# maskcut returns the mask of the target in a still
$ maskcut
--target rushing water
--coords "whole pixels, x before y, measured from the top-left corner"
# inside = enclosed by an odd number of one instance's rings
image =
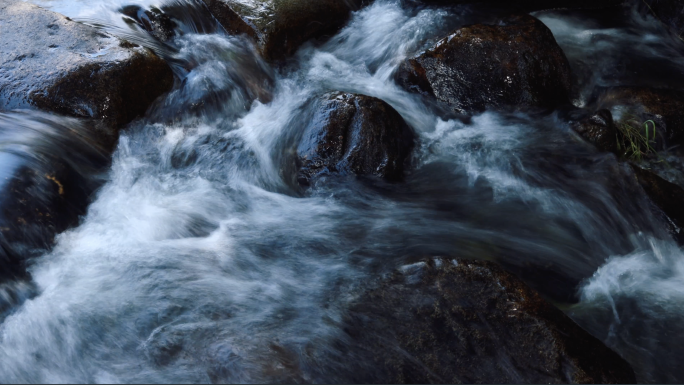
[[[367,284],[384,273],[423,255],[439,255],[496,260],[515,272],[630,361],[642,381],[683,381],[684,373],[677,363],[682,344],[681,305],[684,300],[684,254],[670,238],[626,166],[581,141],[565,123],[562,111],[546,116],[482,114],[467,122],[437,118],[426,101],[402,90],[393,82],[392,73],[403,58],[418,51],[455,28],[484,17],[472,8],[419,8],[393,0],[380,0],[356,13],[348,26],[320,47],[304,46],[287,68],[271,69],[242,38],[229,36],[197,6],[185,5],[188,17],[179,25],[184,34],[163,45],[125,23],[117,9],[128,3],[41,0],[43,4],[154,49],[171,63],[180,81],[176,88],[122,133],[107,177],[79,226],[60,234],[52,251],[35,259],[30,268],[34,287],[12,287],[16,305],[0,324],[0,382],[256,382],[301,379],[307,381],[345,381],[345,356],[335,352],[346,304]],[[293,151],[305,125],[307,101],[326,92],[338,90],[376,96],[390,103],[420,135],[411,170],[404,183],[391,184],[373,178],[331,177],[308,192],[296,186]],[[621,24],[570,13],[539,13],[570,57],[582,86],[576,104],[583,105],[593,87],[645,80],[649,66],[616,65],[628,56],[632,63],[654,63],[675,72],[684,58],[667,35],[630,11],[616,8]],[[634,32],[649,25],[647,33]]]

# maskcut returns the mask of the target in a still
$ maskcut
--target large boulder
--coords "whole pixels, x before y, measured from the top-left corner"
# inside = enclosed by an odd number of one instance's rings
[[[562,312],[544,300],[519,280],[492,263],[438,258],[403,267],[373,289],[360,296],[350,310],[350,318],[346,330],[357,349],[351,351],[359,367],[354,382],[377,383],[635,383],[635,375],[629,364],[598,340],[582,329]]]
[[[481,112],[488,108],[511,110],[534,108],[552,108],[569,101],[571,85],[571,70],[567,59],[548,28],[540,20],[528,15],[508,17],[495,25],[472,25],[457,30],[420,55],[406,60],[399,68],[396,77],[398,83],[409,90],[434,97],[457,113],[466,114]]]
[[[339,174],[374,175],[390,180],[398,180],[402,178],[405,166],[409,160],[415,139],[415,134],[396,110],[380,99],[363,95],[336,92],[324,95],[313,102],[312,115],[296,150],[297,162],[297,180],[302,185],[308,185],[314,179],[322,175],[334,173]]]
[[[352,11],[361,5],[362,0],[203,0],[212,13],[229,33],[236,34],[244,34],[254,39],[264,58],[271,61],[283,59],[293,53],[306,41],[324,36],[333,34],[348,21]]]
[[[665,139],[665,146],[684,144],[684,91],[677,90],[641,87],[620,86],[599,90],[596,103],[599,108],[605,108],[620,112],[622,116],[635,118],[641,122],[652,120],[655,124],[659,139]]]
[[[135,48],[92,27],[75,22],[66,17],[19,0],[3,0],[0,5],[0,110],[35,107],[71,116],[101,119],[111,127],[120,127],[145,112],[154,99],[171,88],[173,84],[173,73],[165,62],[148,50],[140,47]]]

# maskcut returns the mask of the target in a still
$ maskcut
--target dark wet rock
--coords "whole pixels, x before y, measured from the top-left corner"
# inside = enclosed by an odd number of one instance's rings
[[[173,74],[165,62],[149,51],[140,47],[132,49],[117,39],[106,35],[89,26],[74,22],[65,17],[19,0],[5,0],[0,5],[0,67],[0,109],[8,109],[34,107],[71,116],[101,119],[112,127],[119,127],[144,113],[153,100],[170,89],[173,83]]]
[[[617,148],[618,138],[617,140],[618,131],[613,120],[612,113],[608,110],[604,109],[598,111],[590,116],[585,118],[573,125],[573,129],[588,141],[596,146],[599,150],[607,152],[616,152]]]
[[[305,130],[297,149],[298,180],[300,184],[307,185],[318,176],[331,173],[342,174],[373,175],[392,180],[401,180],[415,142],[415,134],[395,109],[380,99],[363,95],[344,93],[330,93],[314,101],[313,115]]]
[[[641,122],[651,120],[655,123],[658,136],[664,138],[667,146],[684,144],[684,91],[643,87],[614,87],[599,91],[598,99],[596,104],[601,108],[609,108],[615,111],[619,111],[625,117],[634,117]]]
[[[314,39],[333,34],[347,22],[353,10],[361,6],[362,0],[203,0],[214,15],[228,32],[234,34],[244,34],[254,39],[263,56],[268,60],[280,60],[292,54],[307,40]]]
[[[119,11],[123,14],[127,16],[143,29],[160,41],[165,42],[171,39],[176,35],[175,30],[177,26],[176,22],[164,12],[157,8],[153,7],[148,10],[136,5],[128,5],[130,6],[125,6]]]
[[[3,258],[1,279],[23,275],[27,257],[36,254],[34,250],[47,250],[51,248],[55,235],[77,224],[79,216],[85,215],[85,202],[88,202],[88,194],[80,187],[85,181],[69,164],[58,161],[47,165],[41,165],[37,168],[32,164],[27,164],[17,169],[11,177],[11,181],[3,192],[5,196],[1,205],[0,222],[1,244],[3,249],[0,254]]]
[[[603,8],[622,4],[626,0],[526,0],[516,1],[514,5],[510,0],[419,0],[425,4],[448,5],[472,4],[495,5],[503,5],[508,6],[520,11],[548,10],[549,9],[592,9]]]
[[[106,148],[98,144],[100,137],[91,125],[72,118],[62,118],[34,112],[0,114],[0,192],[0,281],[26,275],[25,269],[27,260],[44,252],[52,247],[56,235],[78,224],[80,216],[84,215],[92,194],[102,181],[95,176],[105,171],[110,166]]]
[[[643,4],[645,4],[644,11],[653,14],[658,19],[676,36],[680,39],[684,40],[684,1],[680,0],[643,0]]]
[[[430,259],[413,265],[405,266],[380,283],[379,287],[360,296],[351,308],[347,332],[359,351],[354,351],[356,361],[361,363],[353,382],[376,383],[635,383],[634,373],[629,364],[598,340],[582,329],[558,309],[548,303],[519,280],[493,263],[457,260]]]
[[[571,85],[571,73],[568,61],[549,29],[540,20],[528,15],[508,17],[496,25],[474,25],[461,28],[437,43],[434,47],[415,57],[407,60],[400,66],[396,76],[398,83],[408,90],[433,97],[449,106],[454,112],[469,114],[480,112],[488,108],[511,110],[535,108],[552,108],[568,102]]]
[[[654,204],[668,217],[665,219],[669,226],[670,232],[673,236],[680,244],[684,243],[684,189],[676,184],[671,183],[655,174],[653,171],[646,170],[634,165],[631,165],[638,182]]]

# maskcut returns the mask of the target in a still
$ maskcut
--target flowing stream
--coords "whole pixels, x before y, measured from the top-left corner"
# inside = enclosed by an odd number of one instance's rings
[[[35,2],[154,49],[171,64],[179,80],[174,89],[122,133],[112,161],[93,200],[79,226],[59,235],[54,250],[31,261],[32,287],[3,288],[19,301],[4,313],[0,329],[0,382],[242,382],[287,381],[288,355],[299,357],[298,375],[306,381],[345,381],[345,356],[334,353],[347,303],[381,275],[423,256],[434,255],[495,260],[517,274],[632,363],[640,382],[682,382],[684,373],[677,359],[683,350],[684,256],[632,178],[629,166],[583,142],[566,123],[563,110],[546,116],[483,114],[466,121],[439,119],[422,98],[404,91],[393,82],[393,73],[403,58],[424,49],[455,28],[488,17],[472,7],[424,8],[396,0],[381,0],[355,13],[348,26],[322,45],[303,47],[286,67],[274,69],[260,59],[248,41],[228,35],[198,7],[178,1],[175,5],[186,10],[182,36],[164,45],[125,24],[118,9],[129,2],[40,0]],[[420,135],[411,170],[402,184],[358,177],[329,178],[311,190],[302,190],[295,181],[294,150],[306,123],[308,101],[329,91],[345,91],[375,96],[391,104]],[[603,13],[546,12],[537,14],[552,30],[571,61],[582,87],[575,103],[581,106],[595,86],[642,82],[653,85],[684,81],[682,49],[653,22],[626,8],[616,8]]]

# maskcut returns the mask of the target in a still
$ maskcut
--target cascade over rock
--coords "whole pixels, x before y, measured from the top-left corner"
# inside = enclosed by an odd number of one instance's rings
[[[168,15],[158,8],[152,7],[149,9],[145,9],[137,5],[129,5],[121,8],[120,12],[130,18],[144,30],[148,32],[158,40],[165,42],[171,39],[176,35],[174,30],[177,26],[176,22]]]

